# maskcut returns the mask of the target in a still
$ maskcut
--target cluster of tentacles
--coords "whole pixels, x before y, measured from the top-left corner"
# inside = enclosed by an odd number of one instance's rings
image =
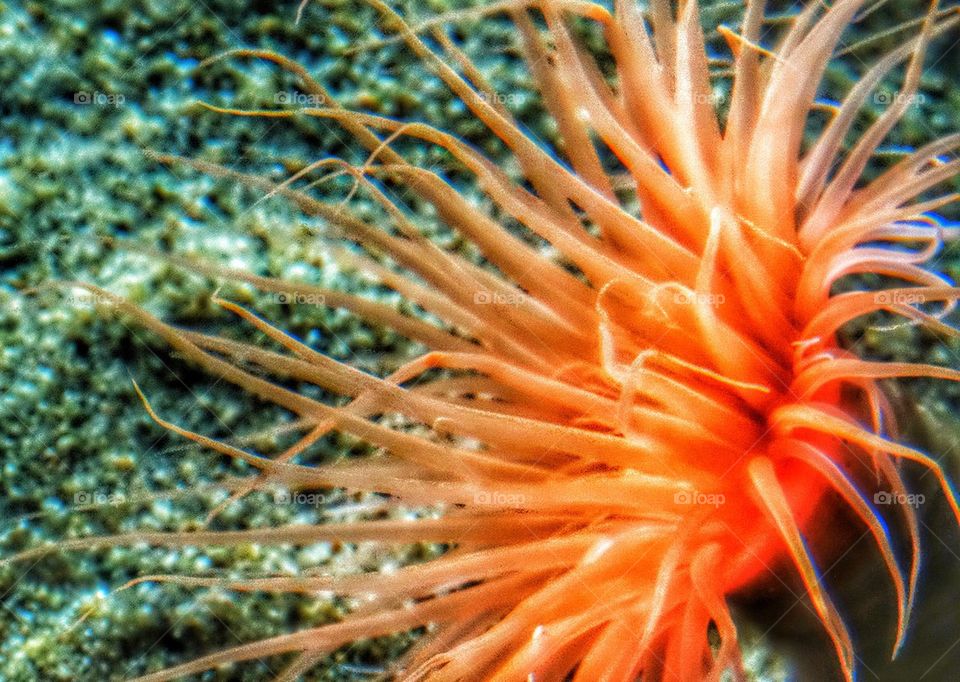
[[[958,21],[958,13],[931,9],[912,35],[869,67],[812,139],[804,138],[825,69],[863,1],[812,2],[790,21],[775,47],[764,47],[765,5],[749,0],[738,32],[721,29],[732,54],[722,123],[697,3],[651,0],[649,10],[618,0],[613,11],[577,0],[507,0],[475,12],[508,19],[560,139],[555,150],[530,137],[439,21],[411,27],[383,3],[370,0],[413,52],[512,153],[523,181],[464,142],[434,127],[345,110],[305,69],[270,51],[240,50],[223,57],[266,59],[298,76],[302,88],[331,105],[290,111],[221,111],[236,115],[333,120],[371,153],[362,167],[325,157],[280,185],[200,162],[159,156],[287,197],[349,245],[339,255],[431,316],[405,316],[385,302],[171,257],[184,268],[248,282],[265,291],[312,294],[423,344],[430,351],[383,379],[330,359],[229,301],[216,301],[286,349],[282,352],[171,327],[109,292],[97,290],[193,363],[294,414],[303,437],[285,452],[264,457],[155,419],[171,430],[259,469],[233,496],[269,486],[380,492],[398,505],[445,506],[442,516],[235,532],[139,533],[136,540],[175,545],[239,542],[443,542],[453,547],[437,559],[385,573],[234,580],[199,576],[149,576],[186,585],[363,596],[362,606],[341,622],[244,645],[142,678],[169,679],[229,662],[300,651],[281,679],[294,679],[344,643],[425,626],[428,634],[396,665],[404,680],[550,680],[719,679],[724,672],[745,675],[727,599],[785,563],[794,566],[850,680],[858,667],[851,636],[822,583],[806,540],[819,531],[807,524],[825,498],[839,498],[860,518],[879,548],[899,599],[894,652],[905,635],[919,572],[919,524],[910,505],[895,507],[899,523],[886,523],[873,493],[908,494],[898,463],[910,459],[933,472],[959,521],[958,497],[936,460],[897,441],[893,410],[878,381],[898,377],[960,378],[960,370],[940,366],[864,360],[838,344],[838,330],[857,318],[884,317],[956,337],[946,318],[960,291],[928,266],[953,228],[932,213],[958,197],[933,191],[958,173],[958,134],[909,153],[867,183],[863,171],[913,99],[929,42]],[[497,216],[480,209],[437,171],[415,166],[394,148],[401,138],[441,147],[475,178],[476,191],[497,207]],[[482,254],[482,262],[437,247],[419,228],[417,217],[387,189],[386,182],[404,185]],[[366,223],[341,203],[320,200],[305,182],[326,171],[347,177],[391,218],[392,225]],[[333,430],[353,434],[378,449],[377,454],[318,466],[298,465],[295,458]],[[901,92],[851,143],[852,127],[885,77],[903,67]],[[605,38],[616,74],[612,79],[576,38],[570,17],[593,21]],[[279,384],[272,376],[314,384],[349,401],[326,405]],[[835,293],[837,281],[864,272],[883,276],[884,288]],[[889,527],[908,531],[912,557],[897,556]],[[549,245],[549,252],[518,234],[517,225]]]

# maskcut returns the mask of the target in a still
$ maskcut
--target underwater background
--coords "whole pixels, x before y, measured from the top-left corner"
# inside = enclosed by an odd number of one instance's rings
[[[119,246],[119,241],[206,258],[233,267],[395,300],[339,263],[315,236],[320,226],[279,199],[266,200],[235,183],[148,158],[145,149],[192,157],[280,180],[326,154],[353,154],[348,138],[332,121],[240,119],[204,110],[195,101],[264,109],[310,106],[292,78],[270,63],[237,58],[201,66],[202,61],[239,46],[271,49],[300,62],[347,107],[437,123],[495,155],[503,151],[447,92],[396,43],[368,44],[372,37],[390,36],[362,2],[326,0],[310,4],[296,24],[297,2],[49,0],[42,2],[0,2],[0,558],[47,541],[131,530],[196,528],[223,495],[209,484],[244,470],[171,435],[152,422],[133,391],[135,378],[159,414],[187,429],[230,440],[271,430],[279,413],[171,356],[163,344],[83,293],[35,289],[54,279],[95,282],[177,324],[232,335],[231,318],[209,301],[220,284],[223,297],[245,304],[320,350],[373,372],[389,371],[415,351],[406,340],[319,304],[291,305],[246,287],[190,275],[156,257]],[[146,583],[111,596],[110,591],[141,574],[227,571],[241,575],[381,566],[415,559],[439,550],[422,546],[391,554],[324,543],[304,548],[247,546],[174,550],[141,546],[53,555],[28,564],[0,565],[0,681],[123,679],[235,644],[329,622],[346,608],[340,600],[292,595],[243,594]],[[884,576],[866,547],[851,546],[828,576],[873,677],[866,680],[953,680],[960,658],[960,538],[931,493],[923,510],[925,559],[918,606],[901,663],[886,667],[892,631]],[[816,658],[830,654],[815,621],[803,616],[802,607],[759,597],[743,606],[759,620],[744,625],[748,665],[757,680],[816,679]],[[941,459],[954,481],[960,477],[960,386],[952,382],[902,381],[896,393],[907,436]],[[960,128],[960,31],[954,30],[928,57],[921,99],[897,130],[900,145],[916,145]],[[507,23],[463,21],[450,31],[535,131],[551,133],[515,59]],[[376,498],[332,494],[297,503],[258,493],[223,510],[210,527],[234,529],[376,514]],[[851,339],[871,354],[957,365],[960,349],[908,327],[893,331],[851,330]],[[412,640],[402,635],[344,648],[308,679],[370,680]],[[923,12],[923,3],[893,1],[857,29],[863,34]],[[203,679],[270,679],[284,662],[267,660],[212,672]],[[422,1],[395,4],[409,17],[425,17],[470,3]],[[347,437],[325,439],[303,463],[362,449]],[[829,82],[846,88],[865,66],[853,57],[832,69]],[[736,3],[705,3],[705,23],[736,16]],[[960,281],[960,248],[946,250],[941,269]],[[440,153],[423,150],[422,165],[444,163]],[[283,442],[284,433],[266,433],[248,442]],[[897,40],[893,35],[868,47],[877,54]],[[438,230],[437,239],[451,248],[463,247]],[[914,480],[918,490],[931,490],[931,480]]]

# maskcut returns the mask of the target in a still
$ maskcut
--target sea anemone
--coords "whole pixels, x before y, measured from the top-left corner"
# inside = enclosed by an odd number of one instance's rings
[[[533,137],[444,29],[456,14],[412,26],[380,0],[369,0],[392,31],[509,151],[515,170],[434,126],[344,109],[303,67],[271,51],[237,50],[221,57],[264,59],[293,74],[321,106],[290,110],[209,109],[233,115],[336,122],[370,153],[363,165],[324,157],[279,183],[199,161],[155,155],[288,198],[347,245],[337,255],[420,309],[406,316],[390,305],[334,290],[264,277],[170,255],[178,266],[279,294],[316,297],[421,343],[427,352],[382,378],[323,355],[234,302],[213,300],[283,348],[283,352],[171,326],[118,296],[89,287],[205,370],[293,413],[300,438],[293,447],[267,457],[184,429],[147,410],[165,428],[260,470],[232,487],[233,498],[277,484],[301,491],[334,488],[383,494],[388,507],[444,509],[412,518],[223,532],[141,533],[60,543],[58,550],[137,541],[176,546],[247,542],[435,542],[448,547],[439,557],[389,572],[248,579],[155,575],[138,579],[250,591],[329,592],[362,599],[343,621],[242,645],[140,678],[162,681],[239,661],[299,652],[280,679],[294,680],[339,647],[355,640],[423,628],[426,634],[394,667],[403,680],[696,680],[746,677],[728,600],[789,569],[796,572],[834,648],[843,678],[852,680],[859,664],[848,627],[823,584],[814,555],[823,511],[846,507],[872,537],[895,589],[898,618],[890,639],[894,655],[904,642],[920,571],[919,521],[913,506],[881,504],[910,496],[901,462],[912,462],[933,474],[959,522],[958,495],[937,460],[902,442],[883,380],[910,377],[960,380],[957,368],[865,359],[841,342],[841,331],[855,321],[922,327],[941,337],[958,334],[947,320],[960,290],[928,266],[956,227],[935,214],[958,195],[935,190],[957,174],[960,134],[934,141],[868,178],[873,157],[914,99],[929,42],[959,21],[957,12],[930,7],[914,34],[877,59],[839,103],[821,103],[817,92],[843,32],[865,5],[861,0],[811,3],[790,19],[773,48],[764,46],[765,4],[748,0],[739,30],[719,29],[732,55],[726,75],[713,74],[696,1],[653,0],[645,11],[629,0],[616,0],[612,10],[580,0],[505,0],[465,14],[510,21],[559,141],[554,148]],[[397,145],[412,140],[441,149],[473,178],[488,207],[470,200],[441,171],[412,164]],[[371,455],[307,467],[294,460],[333,431],[351,434],[377,449]],[[373,222],[312,193],[318,183],[345,176],[390,219]],[[481,256],[439,247],[417,223],[425,205]],[[885,77],[903,67],[902,89],[849,141]],[[577,38],[584,22],[602,33],[609,59],[600,60]],[[292,390],[285,379],[321,387],[330,400]],[[828,121],[811,129],[811,111],[827,109]],[[392,191],[399,186],[417,198],[407,205]],[[906,533],[905,554],[894,531]]]

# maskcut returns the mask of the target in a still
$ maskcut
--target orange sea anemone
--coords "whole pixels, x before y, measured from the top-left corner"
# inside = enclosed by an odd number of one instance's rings
[[[260,470],[233,495],[268,486],[378,492],[399,507],[443,507],[442,516],[228,532],[148,533],[62,543],[60,547],[140,541],[171,545],[247,542],[438,542],[451,548],[437,558],[388,573],[227,580],[205,576],[145,576],[190,586],[337,594],[365,598],[344,621],[231,648],[142,678],[163,681],[236,661],[300,652],[280,679],[293,680],[350,641],[425,627],[426,634],[395,667],[402,680],[696,680],[746,677],[728,600],[787,567],[796,571],[833,646],[844,678],[853,679],[859,664],[848,628],[822,583],[812,551],[816,516],[828,505],[845,505],[872,535],[896,591],[898,618],[889,640],[895,654],[905,638],[919,573],[919,523],[911,505],[879,508],[877,495],[900,499],[909,494],[900,464],[908,460],[933,473],[959,522],[958,495],[937,460],[898,440],[893,408],[880,382],[901,376],[960,380],[954,367],[863,359],[839,343],[838,332],[851,321],[868,318],[957,336],[947,319],[960,290],[926,267],[955,227],[932,213],[958,198],[935,190],[958,173],[960,135],[951,135],[910,153],[870,180],[864,171],[916,94],[927,45],[960,19],[959,13],[931,7],[910,37],[875,61],[812,134],[809,121],[821,82],[843,32],[865,4],[861,0],[810,3],[765,47],[763,2],[748,0],[738,32],[720,27],[732,55],[721,113],[696,1],[653,0],[644,12],[631,0],[616,0],[613,10],[578,0],[505,0],[472,13],[509,19],[560,141],[554,150],[527,133],[473,63],[444,32],[446,17],[412,27],[380,0],[370,0],[385,22],[511,152],[515,174],[458,138],[428,125],[346,110],[302,67],[270,51],[240,50],[224,57],[266,59],[297,76],[303,89],[328,106],[289,111],[218,110],[234,115],[335,121],[370,152],[362,166],[324,157],[279,185],[201,162],[158,156],[287,197],[351,245],[340,255],[427,313],[418,317],[344,292],[261,277],[171,256],[183,268],[248,282],[263,290],[315,296],[419,342],[429,351],[387,377],[375,377],[317,352],[234,303],[214,300],[286,349],[282,352],[169,326],[122,299],[96,290],[200,367],[294,414],[303,437],[279,456],[254,454],[154,418],[168,429]],[[477,207],[440,173],[410,163],[397,145],[412,140],[441,148],[471,175],[493,211]],[[311,193],[316,172],[349,177],[392,221],[375,224]],[[419,229],[416,214],[389,190],[402,185],[483,256],[479,260],[441,248]],[[293,460],[332,430],[351,434],[377,448],[377,454],[310,467]],[[883,79],[903,67],[902,89],[850,143],[851,132]],[[578,40],[574,26],[586,21],[602,31],[611,60],[603,66]],[[281,378],[312,384],[344,399],[324,402],[281,385]],[[910,552],[895,551],[900,527]]]

